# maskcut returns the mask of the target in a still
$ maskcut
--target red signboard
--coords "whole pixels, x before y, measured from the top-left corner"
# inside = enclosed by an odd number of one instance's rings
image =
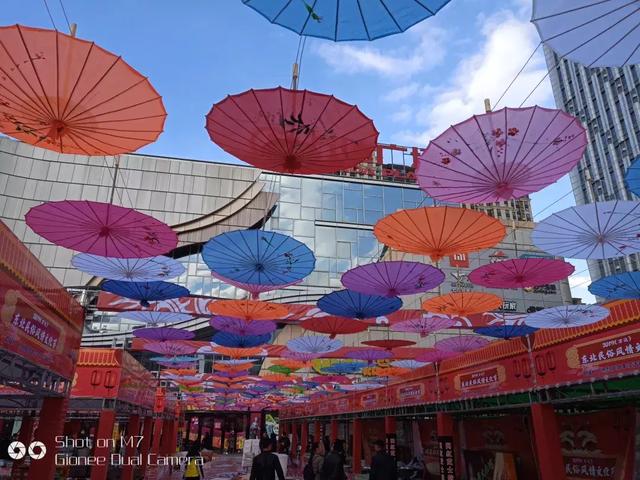
[[[360,404],[363,408],[367,408],[376,406],[378,402],[378,394],[379,393],[375,392],[374,393],[370,393],[362,394],[360,398]]]
[[[449,263],[451,267],[465,268],[469,268],[470,264],[468,255],[466,253],[454,254],[456,255],[449,256]]]
[[[425,390],[423,383],[415,383],[409,385],[401,386],[397,388],[397,400],[400,404],[415,403],[424,400]]]
[[[582,368],[585,373],[592,373],[600,370],[611,371],[615,371],[614,364],[623,367],[628,364],[633,369],[633,365],[640,366],[640,329],[616,335],[612,335],[592,341],[588,341],[577,344],[568,349],[566,355],[568,364],[570,368]]]
[[[477,389],[496,389],[506,379],[505,368],[502,366],[495,366],[488,368],[475,371],[468,373],[456,375],[454,382],[456,390],[461,391],[465,391]]]

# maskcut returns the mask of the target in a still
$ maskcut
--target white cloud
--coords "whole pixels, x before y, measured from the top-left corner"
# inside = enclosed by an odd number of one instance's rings
[[[420,84],[414,82],[394,89],[384,96],[383,99],[390,102],[395,102],[404,100],[416,94],[421,88]]]
[[[406,123],[412,119],[414,113],[412,108],[408,105],[403,105],[399,110],[391,114],[391,120],[396,123]]]
[[[528,20],[528,13],[521,10],[514,12],[505,10],[488,17],[478,17],[478,23],[482,25],[481,32],[482,38],[478,48],[456,65],[448,82],[443,82],[443,86],[431,92],[430,97],[420,105],[414,117],[418,128],[398,132],[393,136],[392,141],[413,145],[426,145],[429,139],[439,134],[451,125],[462,121],[474,114],[483,112],[483,100],[488,97],[494,105],[539,43],[537,32]],[[547,71],[541,49],[537,52],[497,107],[518,106],[545,75]],[[528,99],[526,105],[538,104],[553,105],[551,91],[548,81],[544,81]]]
[[[446,31],[433,25],[433,22],[424,22],[409,30],[406,34],[414,38],[406,43],[412,47],[384,50],[370,45],[362,46],[346,43],[336,43],[324,42],[315,44],[315,52],[324,59],[326,63],[341,73],[376,73],[384,76],[401,75],[405,78],[439,64],[444,58],[446,51],[445,47]]]
[[[576,298],[581,298],[583,302],[588,304],[595,303],[596,301],[595,297],[588,291],[588,287],[591,282],[590,276],[586,275],[575,275],[570,277],[569,278],[569,283],[572,292],[572,296]]]

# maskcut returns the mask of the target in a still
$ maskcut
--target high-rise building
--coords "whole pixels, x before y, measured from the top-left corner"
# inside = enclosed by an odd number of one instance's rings
[[[577,205],[610,200],[631,200],[635,197],[625,188],[624,177],[626,169],[640,153],[640,68],[634,65],[621,68],[588,68],[559,57],[550,49],[545,47],[544,51],[556,104],[560,108],[579,118],[588,131],[589,144],[583,158],[569,175]],[[616,273],[639,270],[640,258],[635,254],[614,259],[588,261],[590,273],[593,280]]]

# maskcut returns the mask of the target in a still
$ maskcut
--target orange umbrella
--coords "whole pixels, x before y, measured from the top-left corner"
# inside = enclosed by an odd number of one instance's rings
[[[306,367],[307,363],[295,360],[289,359],[276,359],[272,361],[273,365],[281,366],[281,367],[290,369],[292,371],[300,370]]]
[[[425,207],[398,211],[379,220],[374,227],[374,234],[378,240],[388,246],[403,252],[420,254],[430,256],[432,260],[437,261],[446,256],[477,251],[492,247],[500,242],[506,234],[506,229],[500,221],[481,212],[464,208],[444,206],[446,207]]]
[[[274,383],[285,383],[294,382],[295,378],[288,375],[280,374],[265,374],[267,375],[263,375],[259,378],[267,382]]]
[[[249,377],[245,376],[232,379],[227,378],[218,376],[214,374],[207,376],[207,381],[211,382],[224,384],[227,385],[238,384],[246,381]]]
[[[286,306],[281,304],[250,300],[221,300],[209,303],[208,308],[213,314],[249,320],[274,320],[281,319],[287,316],[289,312]]]
[[[224,356],[227,356],[233,358],[240,358],[256,356],[263,354],[263,349],[258,347],[248,348],[237,348],[218,346],[213,349],[214,352]]]
[[[458,292],[434,297],[423,302],[422,307],[425,311],[453,315],[464,316],[491,311],[497,309],[503,305],[503,298],[493,294],[480,292]]]
[[[170,374],[180,376],[186,376],[195,375],[199,372],[195,369],[166,369],[161,372],[165,374]]]
[[[363,370],[363,375],[367,376],[382,377],[386,376],[389,377],[394,377],[403,375],[409,372],[411,370],[397,367],[368,367]]]
[[[21,141],[63,153],[91,155],[115,155],[134,151],[156,140],[163,129],[166,113],[160,96],[147,79],[117,56],[88,41],[78,39],[58,31],[14,25],[0,28],[0,131]]]
[[[225,372],[238,372],[250,369],[255,365],[251,362],[236,364],[213,364],[213,370]]]

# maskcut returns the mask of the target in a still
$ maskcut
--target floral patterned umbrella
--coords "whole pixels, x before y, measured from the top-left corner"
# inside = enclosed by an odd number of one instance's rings
[[[210,325],[217,330],[243,336],[246,335],[260,335],[269,334],[276,330],[277,326],[275,322],[269,321],[261,321],[247,320],[231,317],[215,316],[210,321]]]
[[[149,342],[144,344],[144,350],[150,351],[158,354],[175,356],[192,354],[196,352],[198,348],[180,341],[165,341],[163,342]]]
[[[134,337],[161,342],[184,340],[190,340],[196,335],[190,331],[167,327],[150,327],[146,328],[139,328],[132,331]]]
[[[341,341],[318,335],[312,336],[304,336],[295,338],[287,342],[287,348],[295,352],[318,354],[320,355],[330,353],[339,350],[343,344]]]
[[[189,296],[189,290],[182,286],[167,282],[124,282],[116,280],[107,280],[101,284],[101,289],[108,292],[128,298],[140,301],[140,305],[146,308],[150,306],[150,301],[170,299]]]
[[[608,299],[640,299],[640,272],[635,271],[633,272],[627,272],[608,276],[600,279],[590,284],[588,288],[590,292],[594,295]]]
[[[210,312],[217,315],[239,318],[247,321],[252,320],[276,320],[284,318],[288,315],[288,310],[285,305],[260,301],[248,300],[219,300],[214,302],[209,303],[207,307]]]
[[[327,316],[323,317],[316,317],[305,320],[299,324],[304,329],[319,333],[328,334],[330,338],[334,338],[339,334],[353,334],[362,332],[367,330],[368,326],[366,323],[348,318],[336,316]]]
[[[339,290],[325,295],[318,300],[317,305],[321,310],[330,314],[345,317],[360,319],[370,318],[385,315],[398,310],[402,307],[402,301],[396,297],[384,297],[373,295],[368,295],[348,290]]]
[[[430,312],[453,315],[464,316],[476,313],[481,313],[486,312],[500,308],[503,303],[502,298],[496,295],[482,292],[456,292],[434,297],[423,302],[422,307],[425,311]]]
[[[431,315],[426,315],[415,319],[405,321],[391,325],[391,330],[398,332],[413,333],[418,333],[423,338],[434,332],[445,329],[450,328],[456,324],[455,320],[450,317]]]
[[[526,317],[526,324],[532,327],[541,328],[567,328],[585,326],[603,320],[609,316],[609,310],[604,307],[596,305],[563,305],[561,306],[548,308],[532,313]]]
[[[493,218],[482,212],[465,208],[442,206],[440,207],[422,207],[414,209],[400,210],[379,220],[374,227],[374,234],[380,242],[401,252],[429,255],[434,262],[450,255],[474,252],[495,246],[505,237],[506,230],[503,224],[497,219]]]
[[[206,128],[212,141],[232,155],[258,168],[284,173],[312,174],[331,173],[351,168],[362,162],[368,161],[377,145],[378,133],[372,121],[355,106],[346,103],[332,96],[305,90],[293,90],[280,87],[269,89],[252,89],[242,93],[229,96],[213,106],[206,119]]]
[[[444,281],[445,275],[441,270],[433,266],[417,262],[401,261],[384,261],[355,267],[342,275],[342,284],[348,289],[359,293],[392,297],[399,295],[409,295],[428,291],[438,286]]]
[[[14,25],[0,28],[0,99],[0,131],[24,142],[61,153],[106,156],[132,152],[156,140],[163,130],[166,113],[160,96],[147,79],[117,56],[92,43],[58,31]]]
[[[193,319],[194,317],[190,314],[174,312],[152,311],[129,311],[118,313],[118,316],[125,319],[136,321],[148,324],[154,325],[162,323],[165,324],[169,324],[183,322]]]
[[[483,347],[491,343],[486,339],[477,335],[456,335],[437,341],[434,346],[437,350],[441,350],[447,352],[451,352],[459,354],[463,354]]]
[[[501,261],[484,265],[472,271],[468,278],[474,284],[490,288],[503,288],[510,289],[532,287],[554,283],[567,278],[574,272],[575,267],[569,263],[559,259],[537,258],[521,258]]]
[[[640,251],[640,202],[613,200],[615,201],[599,202],[572,207],[553,214],[537,224],[532,234],[532,240],[535,246],[551,254],[570,258],[593,259],[605,259],[621,257]]]
[[[171,279],[182,275],[186,270],[183,264],[171,258],[162,256],[142,258],[129,258],[105,257],[82,253],[72,257],[71,263],[75,268],[93,276],[122,281],[158,281]]]
[[[59,246],[86,253],[108,257],[127,258],[140,258],[156,256],[168,252],[177,246],[177,235],[169,226],[150,216],[132,209],[106,203],[78,200],[65,200],[45,203],[31,208],[25,216],[26,223],[33,231],[47,240]]]
[[[420,156],[416,173],[419,184],[430,197],[444,201],[464,203],[487,203],[516,199],[537,191],[553,183],[571,170],[582,157],[587,144],[586,130],[577,118],[561,111],[536,106],[516,109],[506,108],[473,117],[448,129],[430,142],[428,146]]]

